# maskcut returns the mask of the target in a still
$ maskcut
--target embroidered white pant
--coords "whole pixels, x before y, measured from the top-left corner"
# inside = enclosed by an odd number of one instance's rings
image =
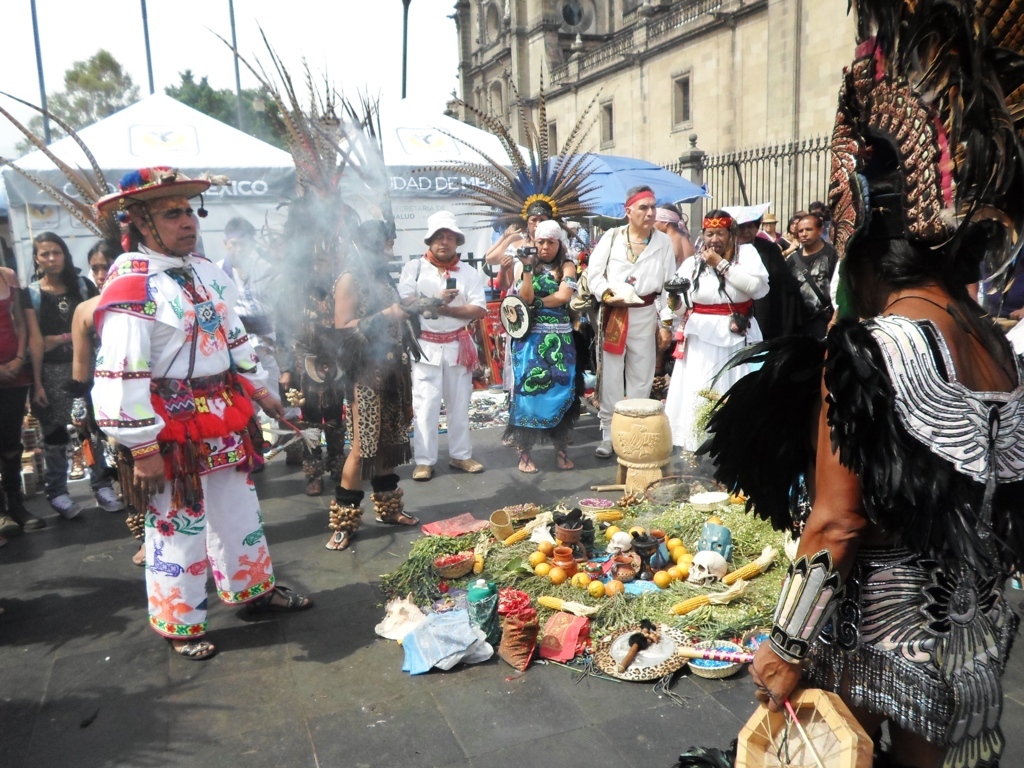
[[[145,518],[146,578],[151,626],[160,634],[169,637],[198,637],[205,633],[207,625],[207,559],[211,563],[218,595],[223,602],[236,605],[248,602],[272,590],[275,583],[255,487],[247,473],[230,466],[201,476],[204,500],[196,510],[172,508],[169,488],[152,498]]]
[[[472,447],[469,428],[469,408],[472,391],[472,374],[465,366],[448,364],[442,354],[440,366],[414,362],[412,366],[414,425],[413,448],[415,465],[436,465],[438,449],[438,429],[442,395],[446,407],[449,453],[450,459],[463,460],[472,458]]]
[[[630,308],[625,350],[623,355],[615,355],[602,351],[602,374],[600,398],[600,421],[603,440],[611,440],[610,427],[615,405],[624,398],[649,398],[655,372],[658,320],[656,306]]]

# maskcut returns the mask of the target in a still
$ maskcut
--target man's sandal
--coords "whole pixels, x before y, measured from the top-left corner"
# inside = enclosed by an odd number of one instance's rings
[[[311,608],[313,604],[310,598],[294,592],[290,589],[278,584],[273,591],[258,598],[246,604],[247,613],[256,614],[274,612],[294,612]],[[274,602],[275,594],[283,598],[285,602]]]
[[[217,651],[215,646],[209,641],[202,639],[192,640],[177,648],[174,644],[177,640],[173,638],[166,638],[169,645],[174,652],[183,658],[190,660],[205,660],[210,658],[215,655]]]

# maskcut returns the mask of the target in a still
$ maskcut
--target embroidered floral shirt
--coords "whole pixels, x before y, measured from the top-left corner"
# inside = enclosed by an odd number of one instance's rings
[[[266,376],[235,310],[238,297],[234,282],[209,260],[194,254],[184,258],[162,255],[142,247],[140,252],[122,254],[112,266],[94,318],[100,337],[92,396],[96,419],[105,432],[138,456],[152,451],[165,424],[152,405],[150,385],[152,379],[196,379],[234,371],[254,385],[254,398],[266,394]],[[223,453],[240,459],[236,437],[206,439],[210,452],[210,468],[238,462],[216,458]]]

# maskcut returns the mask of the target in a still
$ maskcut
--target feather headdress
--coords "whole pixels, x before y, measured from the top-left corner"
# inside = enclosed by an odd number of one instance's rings
[[[33,133],[4,108],[0,106],[0,113],[13,125],[64,174],[74,192],[73,194],[49,183],[19,166],[8,158],[0,156],[0,164],[11,168],[52,198],[82,224],[102,239],[117,242],[120,238],[120,232],[114,212],[99,213],[93,205],[113,188],[107,181],[93,154],[71,126],[48,111],[7,93],[0,92],[3,95],[33,109],[55,123],[78,145],[88,162],[89,170],[71,166],[56,155],[43,139]]]
[[[553,218],[564,219],[586,216],[592,211],[584,199],[594,188],[586,182],[592,171],[592,154],[580,150],[594,122],[591,113],[598,99],[598,95],[588,104],[560,150],[549,143],[545,95],[541,84],[537,105],[538,119],[536,123],[528,119],[523,101],[511,80],[508,84],[517,103],[518,126],[525,152],[499,119],[461,100],[456,101],[477,118],[481,126],[497,137],[511,162],[509,167],[460,137],[444,132],[449,137],[480,155],[487,163],[456,163],[424,169],[458,173],[465,178],[477,179],[480,183],[463,181],[463,194],[487,210],[488,223],[503,226],[527,220],[530,207],[539,202],[550,209]]]
[[[853,234],[869,230],[930,246],[939,258],[948,260],[950,273],[968,274],[981,259],[985,275],[999,275],[1020,247],[1024,215],[1024,154],[1020,151],[1024,117],[1024,18],[1014,0],[850,0],[858,16],[858,46],[855,60],[846,71],[832,141],[833,164],[830,192],[835,227],[834,242],[842,257]],[[871,194],[871,185],[881,172],[896,172],[902,179],[902,194],[880,198]]]
[[[370,206],[371,214],[393,225],[380,139],[379,112],[377,102],[365,96],[356,104],[338,95],[325,76],[322,88],[316,84],[308,65],[304,66],[307,103],[303,104],[298,95],[293,78],[269,42],[261,27],[260,32],[275,74],[271,76],[258,61],[253,65],[222,37],[218,36],[250,71],[277,106],[284,126],[286,143],[295,163],[299,198],[316,197],[323,203],[339,206],[334,217],[344,224],[343,229],[354,230],[359,218],[349,199],[342,203],[341,197],[355,196],[357,207],[361,201]]]

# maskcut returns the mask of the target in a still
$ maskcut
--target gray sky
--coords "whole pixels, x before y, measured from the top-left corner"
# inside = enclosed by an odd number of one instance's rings
[[[257,57],[269,66],[256,24],[260,24],[294,78],[300,76],[303,56],[315,72],[326,72],[338,89],[352,95],[363,89],[386,100],[401,98],[402,8],[401,0],[234,0],[239,52],[252,61]],[[149,93],[140,0],[36,0],[47,94],[63,89],[63,73],[73,62],[87,59],[102,47],[111,52],[128,71],[144,96]],[[206,75],[214,88],[234,88],[233,55],[207,28],[230,40],[229,0],[147,0],[155,90],[180,82],[178,73],[191,68],[197,80]],[[408,97],[440,113],[456,84],[458,59],[455,23],[450,17],[455,0],[412,0],[410,7]],[[0,12],[4,32],[0,48],[0,89],[36,104],[40,103],[29,0],[3,0]],[[0,154],[11,157],[21,134],[0,117]],[[2,104],[20,120],[27,121],[33,112],[1,96]],[[242,88],[257,85],[242,65]]]

